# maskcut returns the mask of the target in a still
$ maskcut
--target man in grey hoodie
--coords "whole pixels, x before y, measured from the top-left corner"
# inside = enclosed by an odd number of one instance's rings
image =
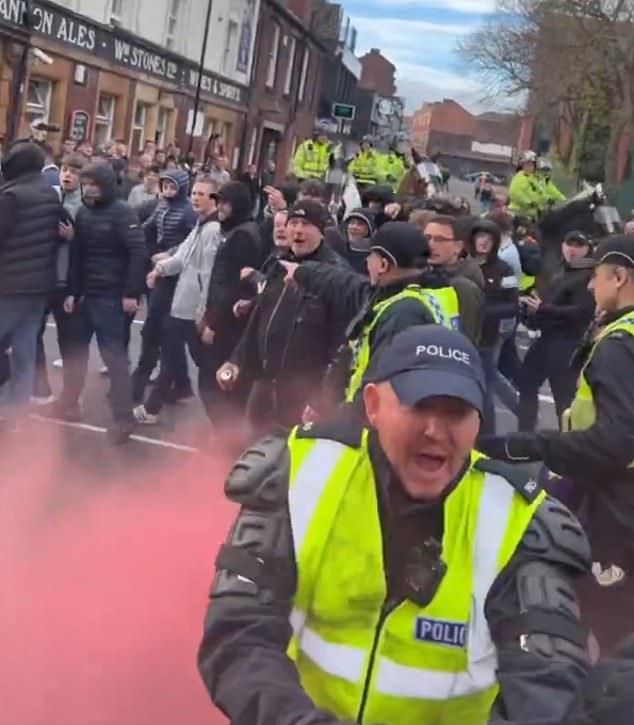
[[[56,322],[58,344],[61,356],[61,364],[66,359],[69,347],[72,342],[74,313],[68,314],[64,309],[64,301],[68,294],[67,289],[70,263],[72,222],[82,205],[82,194],[80,180],[80,172],[88,162],[82,153],[72,153],[63,158],[59,175],[60,185],[54,187],[58,193],[64,209],[69,217],[65,223],[60,223],[60,234],[61,242],[58,248],[56,286],[50,297],[39,334],[37,343],[36,372],[32,402],[38,405],[48,405],[54,401],[47,373],[47,361],[43,343],[43,337],[49,315],[52,314]]]
[[[160,360],[160,375],[146,403],[135,408],[134,414],[138,422],[152,426],[158,422],[158,415],[171,390],[178,372],[180,350],[186,344],[195,363],[200,368],[199,390],[203,399],[207,388],[203,379],[206,374],[215,375],[215,370],[209,371],[204,364],[205,358],[205,347],[198,333],[197,324],[204,314],[211,276],[218,249],[223,240],[216,211],[217,187],[212,178],[208,175],[197,178],[193,186],[191,196],[192,206],[198,217],[196,225],[184,241],[173,252],[164,252],[153,257],[154,267],[147,277],[147,285],[152,290],[162,278],[178,277],[171,307],[171,314],[164,322]]]

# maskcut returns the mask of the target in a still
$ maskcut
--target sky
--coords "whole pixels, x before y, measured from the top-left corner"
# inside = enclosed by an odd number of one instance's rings
[[[484,110],[482,104],[483,92],[476,80],[467,76],[465,69],[455,52],[456,40],[478,27],[486,15],[494,11],[495,0],[341,0],[345,11],[351,18],[358,32],[357,55],[362,55],[371,48],[378,48],[397,68],[398,95],[404,97],[407,103],[407,112],[411,113],[419,107],[423,101],[435,101],[452,97],[474,112]]]

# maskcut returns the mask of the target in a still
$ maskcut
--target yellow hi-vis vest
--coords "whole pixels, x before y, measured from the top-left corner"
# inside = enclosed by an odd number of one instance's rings
[[[630,311],[604,328],[600,333],[597,338],[580,375],[575,397],[569,409],[563,413],[562,428],[566,431],[578,431],[587,430],[595,424],[597,417],[597,412],[592,390],[586,377],[585,372],[598,346],[615,331],[622,331],[634,336],[634,313]],[[628,467],[634,469],[634,458]]]
[[[346,394],[346,400],[352,403],[362,385],[364,376],[370,362],[371,353],[370,338],[372,333],[377,326],[382,316],[390,306],[404,299],[413,299],[417,300],[430,311],[436,323],[455,330],[460,330],[460,318],[458,297],[453,287],[448,287],[436,289],[425,289],[413,283],[394,296],[379,303],[374,307],[372,320],[368,323],[357,340],[351,342],[352,351],[351,375]]]
[[[360,151],[349,164],[349,170],[354,177],[357,183],[368,185],[377,183],[380,171],[379,168],[379,160],[376,154],[372,149],[368,151]]]
[[[329,168],[330,150],[330,144],[322,144],[315,140],[308,140],[303,142],[297,149],[292,165],[294,174],[301,179],[307,179],[312,178],[322,180],[325,176]]]
[[[302,686],[317,706],[341,718],[363,723],[394,725],[485,725],[498,692],[496,677],[497,655],[484,613],[485,601],[495,580],[511,559],[545,494],[541,491],[530,504],[504,478],[474,469],[479,454],[473,454],[471,467],[445,503],[442,557],[448,570],[431,603],[423,608],[407,600],[389,612],[384,609],[387,597],[382,533],[374,472],[367,448],[367,431],[359,448],[352,448],[330,440],[298,437],[295,430],[289,439],[291,467],[289,505],[298,577],[291,618],[293,633],[287,652],[298,668]]]

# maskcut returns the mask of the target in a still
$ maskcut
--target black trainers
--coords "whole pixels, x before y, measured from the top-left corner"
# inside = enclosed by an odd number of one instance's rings
[[[121,423],[115,424],[108,429],[107,436],[110,441],[113,445],[125,445],[129,440],[135,429],[135,422],[127,422],[125,423]]]

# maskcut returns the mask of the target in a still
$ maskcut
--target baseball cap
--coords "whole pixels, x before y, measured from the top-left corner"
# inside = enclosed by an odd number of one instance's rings
[[[288,215],[288,222],[292,219],[303,219],[308,223],[313,225],[323,232],[328,224],[328,213],[324,206],[318,202],[311,200],[303,200],[295,203],[291,208]]]
[[[566,234],[564,239],[564,243],[592,246],[592,242],[586,235],[579,231],[571,231]]]
[[[395,336],[389,345],[380,351],[367,378],[367,382],[390,382],[400,401],[406,406],[414,407],[430,397],[445,396],[461,399],[483,414],[486,380],[478,351],[468,339],[461,334],[438,325],[412,326]]]
[[[425,266],[429,257],[430,251],[427,239],[419,227],[410,222],[386,222],[375,234],[372,239],[370,251],[375,252],[384,257],[395,266],[404,269],[410,269]]]
[[[601,242],[595,252],[594,257],[595,265],[608,264],[612,264],[630,268],[634,268],[634,236],[626,235],[614,235]]]

